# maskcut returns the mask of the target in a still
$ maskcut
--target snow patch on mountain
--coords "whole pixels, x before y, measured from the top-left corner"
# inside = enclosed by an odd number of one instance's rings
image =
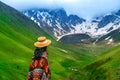
[[[113,39],[112,38],[108,40],[107,44],[112,44],[113,43]]]
[[[34,17],[31,17],[31,20],[34,20]]]
[[[108,36],[110,37],[105,38],[105,40],[107,40],[112,36]]]
[[[42,24],[45,23],[49,26],[44,25],[46,26],[44,27],[48,27],[53,29],[51,29],[52,31],[50,32],[52,32],[54,36],[58,38],[58,40],[64,36],[72,34],[77,34],[82,33],[87,34],[93,38],[98,38],[96,37],[100,38],[100,37],[109,33],[112,31],[117,29],[120,28],[120,17],[119,15],[114,13],[115,14],[110,13],[105,15],[101,17],[99,17],[91,21],[86,21],[86,20],[81,18],[76,15],[67,15],[64,9],[57,9],[53,10],[45,9],[30,9],[32,10],[28,10],[24,11],[24,14],[27,16],[41,27],[41,25],[42,25],[43,28],[44,26]]]

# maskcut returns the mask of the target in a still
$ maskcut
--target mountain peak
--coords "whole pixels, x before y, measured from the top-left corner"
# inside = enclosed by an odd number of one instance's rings
[[[41,25],[45,23],[47,26],[47,27],[51,28],[49,29],[53,31],[52,32],[56,37],[59,36],[63,36],[61,35],[68,33],[69,31],[70,33],[72,29],[73,29],[75,28],[71,26],[77,26],[75,25],[80,24],[86,20],[81,18],[80,18],[76,15],[72,15],[68,16],[66,13],[66,12],[63,8],[59,8],[57,9],[42,9],[34,10],[34,12],[32,12],[33,8],[32,10],[27,10],[23,13],[33,20],[38,24],[42,24]],[[45,27],[41,27],[44,28],[45,30]],[[49,30],[48,32],[50,32]]]
[[[59,9],[39,9],[32,13],[28,12],[28,10],[27,10],[23,13],[26,15],[39,25],[41,25],[43,29],[47,31],[47,32],[51,32],[54,36],[58,38],[63,36],[67,34],[85,33],[86,34],[91,36],[92,37],[97,37],[102,36],[118,28],[120,23],[120,17],[119,19],[120,9],[117,13],[116,11],[116,15],[111,13],[111,14],[98,17],[96,17],[96,19],[89,21],[88,21],[73,14],[67,15],[66,11],[62,8],[57,8]],[[31,11],[30,9],[29,11]]]

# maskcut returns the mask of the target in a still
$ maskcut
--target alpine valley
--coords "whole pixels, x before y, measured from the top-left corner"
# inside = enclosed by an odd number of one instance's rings
[[[93,43],[95,43],[99,41],[98,39],[102,37],[103,36],[108,35],[110,36],[106,36],[102,41],[107,40],[108,40],[110,44],[115,39],[111,36],[114,34],[114,36],[116,35],[113,32],[115,29],[115,32],[118,31],[118,34],[116,36],[118,36],[119,32],[120,24],[120,10],[118,11],[109,13],[99,17],[95,17],[93,20],[89,21],[79,17],[76,15],[72,15],[74,14],[67,15],[66,11],[62,8],[58,8],[60,9],[30,9],[23,11],[23,13],[36,23],[47,32],[50,34],[54,35],[58,40],[64,43],[68,43],[70,44],[73,38],[77,37],[76,41],[72,43],[78,43],[82,41],[83,42],[89,39],[90,40],[92,39],[92,44]],[[83,35],[87,35],[87,37],[82,38],[81,34]],[[77,33],[77,36],[73,36],[76,35]],[[112,35],[109,35],[110,34]],[[76,42],[77,41],[79,42]]]
[[[51,75],[51,80],[120,80],[120,45],[118,44],[120,41],[120,31],[119,26],[120,22],[119,18],[120,14],[120,11],[101,17],[95,19],[89,22],[87,20],[80,18],[76,15],[67,15],[64,9],[57,9],[53,10],[45,9],[33,9],[25,11],[25,14],[25,15],[23,13],[7,5],[0,1],[0,80],[26,80],[29,68],[29,64],[35,49],[34,44],[39,36],[45,36],[52,41],[52,44],[48,46],[47,50],[49,55],[48,57],[50,65]],[[74,42],[72,44],[64,44],[60,42],[67,41],[64,43],[70,43],[70,41]],[[58,37],[62,37],[60,41],[56,41],[56,38],[60,38]],[[81,42],[86,44],[74,44],[77,43],[81,43]],[[97,44],[88,44],[92,42],[93,43],[99,43]],[[28,14],[30,18],[24,16]],[[69,41],[65,39],[70,39]],[[79,40],[76,42],[77,38]],[[30,20],[31,17],[32,20]],[[72,39],[75,38],[74,40]]]

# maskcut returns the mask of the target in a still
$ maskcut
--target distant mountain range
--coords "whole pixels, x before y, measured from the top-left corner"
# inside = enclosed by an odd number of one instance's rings
[[[68,16],[65,11],[64,9],[52,9],[54,10],[46,9],[32,9],[24,11],[24,14],[30,18],[32,18],[30,19],[35,21],[33,22],[36,22],[40,27],[41,25],[43,29],[46,30],[46,27],[50,29],[46,31],[48,31],[54,34],[54,36],[58,37],[68,33],[74,32],[75,30],[74,26],[78,25],[76,24],[81,24],[86,21],[85,20],[85,19],[80,18],[76,15],[70,15]]]
[[[64,36],[66,36],[72,34],[72,35],[75,34],[84,34],[88,35],[92,38],[100,38],[100,37],[109,33],[120,28],[120,10],[115,13],[108,14],[103,16],[104,17],[98,17],[90,21],[84,20],[86,19],[81,18],[76,15],[70,14],[71,15],[67,15],[65,10],[62,8],[60,9],[31,9],[23,11],[23,13],[36,23],[47,32],[50,34],[51,34],[58,38],[58,40],[62,38]]]

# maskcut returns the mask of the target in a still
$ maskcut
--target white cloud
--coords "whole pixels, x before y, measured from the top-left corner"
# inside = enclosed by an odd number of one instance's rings
[[[108,13],[112,11],[114,11],[120,9],[120,0],[0,0],[11,6],[19,10],[31,8],[37,7],[38,8],[60,8],[60,7],[65,9],[66,10],[68,14],[76,14],[80,16],[81,17],[89,19],[95,16],[95,15],[99,15],[104,13]]]

